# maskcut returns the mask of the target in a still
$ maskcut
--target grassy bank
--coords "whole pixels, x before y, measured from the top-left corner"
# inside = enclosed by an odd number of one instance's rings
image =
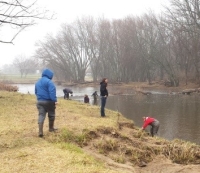
[[[6,173],[15,172],[31,172],[70,173],[118,173],[141,172],[150,171],[150,169],[145,170],[152,163],[155,158],[161,157],[167,159],[172,163],[182,164],[181,167],[186,164],[200,164],[200,146],[179,140],[169,141],[159,138],[152,138],[146,133],[135,127],[133,122],[125,118],[119,113],[110,110],[106,110],[107,118],[100,118],[99,111],[99,107],[68,100],[59,99],[56,111],[57,115],[55,125],[60,129],[55,133],[48,132],[48,121],[46,118],[44,129],[44,139],[38,138],[37,116],[37,112],[35,104],[36,100],[34,95],[26,95],[13,92],[0,91],[0,114],[1,118],[0,125],[0,151],[1,155],[0,160],[0,172]],[[146,166],[146,168],[139,167]]]

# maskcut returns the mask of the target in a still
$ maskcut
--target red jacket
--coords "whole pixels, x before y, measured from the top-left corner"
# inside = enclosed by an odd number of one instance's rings
[[[150,117],[146,117],[144,121],[144,123],[142,127],[142,129],[144,129],[150,124],[155,121],[155,118]]]

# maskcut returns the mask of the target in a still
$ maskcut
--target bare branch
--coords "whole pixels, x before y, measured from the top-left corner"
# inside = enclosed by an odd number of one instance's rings
[[[10,43],[14,41],[14,40],[18,35],[24,28],[24,27],[28,27],[33,25],[39,20],[44,20],[42,19],[49,20],[53,19],[53,15],[50,15],[49,17],[49,11],[40,9],[36,6],[36,2],[38,1],[29,2],[21,0],[10,0],[9,2],[5,1],[0,1],[0,19],[1,35],[4,31],[4,27],[9,27],[16,30],[17,31],[12,30],[14,31],[14,36],[10,36],[13,38],[9,39],[12,41],[8,41],[2,40],[0,37],[1,43]],[[14,28],[11,27],[15,26],[14,27]]]

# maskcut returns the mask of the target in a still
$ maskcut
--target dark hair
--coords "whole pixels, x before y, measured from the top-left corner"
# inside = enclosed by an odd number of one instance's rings
[[[104,81],[108,78],[104,78],[103,77],[102,82],[106,82]]]

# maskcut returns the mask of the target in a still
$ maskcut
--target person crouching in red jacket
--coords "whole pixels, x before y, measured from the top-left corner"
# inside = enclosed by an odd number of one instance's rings
[[[144,122],[142,128],[143,131],[149,124],[151,127],[150,132],[152,137],[157,134],[157,133],[159,129],[159,124],[160,124],[158,120],[154,118],[150,117],[143,117]]]

